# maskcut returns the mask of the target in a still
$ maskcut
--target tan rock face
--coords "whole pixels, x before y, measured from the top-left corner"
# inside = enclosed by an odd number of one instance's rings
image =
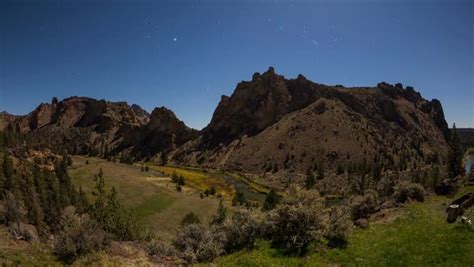
[[[163,150],[170,150],[196,136],[197,132],[186,127],[170,110],[163,108],[156,109],[151,115],[137,105],[130,106],[124,102],[111,102],[83,97],[72,97],[59,101],[54,98],[51,104],[41,104],[32,112],[25,116],[13,116],[2,113],[2,128],[11,127],[22,132],[31,132],[41,136],[46,145],[56,148],[66,148],[70,153],[85,154],[91,154],[120,153],[124,151],[131,153],[135,156],[151,156]]]
[[[437,100],[429,101],[424,99],[412,88],[403,89],[402,85],[395,86],[384,83],[372,88],[345,88],[341,86],[328,86],[314,83],[301,76],[296,79],[287,80],[282,76],[278,75],[271,69],[267,73],[254,75],[252,81],[240,83],[231,97],[222,97],[210,123],[202,132],[200,137],[187,143],[173,152],[173,159],[178,163],[188,165],[196,165],[249,172],[281,184],[288,177],[304,177],[307,171],[315,170],[319,164],[328,169],[335,169],[339,165],[346,167],[350,164],[370,164],[376,160],[388,168],[396,169],[402,154],[410,154],[412,158],[411,163],[420,166],[429,165],[432,160],[442,162],[446,156],[448,129],[441,106]]]

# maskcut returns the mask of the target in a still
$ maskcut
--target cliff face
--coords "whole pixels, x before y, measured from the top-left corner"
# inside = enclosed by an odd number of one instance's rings
[[[320,166],[330,169],[342,165],[378,162],[387,168],[397,169],[401,159],[410,155],[410,163],[419,166],[427,165],[434,161],[443,161],[447,151],[447,140],[449,133],[442,109],[438,100],[427,101],[411,87],[403,88],[402,84],[392,85],[382,82],[375,87],[353,88],[345,88],[341,86],[330,86],[314,83],[301,76],[288,80],[276,74],[272,68],[262,75],[256,73],[251,81],[239,83],[231,97],[223,96],[210,123],[201,133],[197,139],[190,141],[174,151],[172,155],[177,164],[198,165],[216,168],[239,170],[278,180],[283,177],[297,174],[301,175]]]
[[[54,97],[51,104],[41,104],[32,112],[25,116],[9,117],[3,128],[10,127],[24,133],[29,132],[35,133],[44,139],[49,145],[68,149],[71,153],[82,154],[115,154],[125,152],[137,157],[156,154],[164,149],[168,150],[177,146],[176,142],[180,144],[191,139],[194,131],[186,127],[171,111],[163,109],[156,109],[151,115],[137,105],[130,106],[125,102],[111,102],[83,97],[72,97],[59,101]]]

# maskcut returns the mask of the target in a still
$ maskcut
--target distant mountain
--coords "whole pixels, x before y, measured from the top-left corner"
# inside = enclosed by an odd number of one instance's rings
[[[84,97],[71,97],[59,102],[55,97],[50,104],[41,104],[30,114],[23,116],[2,115],[5,119],[2,127],[14,129],[23,132],[32,132],[46,140],[48,145],[55,147],[64,147],[72,154],[112,155],[123,153],[139,158],[153,155],[165,149],[170,150],[196,136],[198,131],[186,127],[182,121],[178,120],[172,111],[164,108],[155,109],[151,115],[137,105],[130,106],[125,102],[112,102]]]
[[[163,107],[157,108],[150,114],[136,105],[129,106],[126,102],[111,102],[83,97],[73,97],[59,101],[55,97],[50,104],[41,104],[30,114],[23,116],[14,116],[7,113],[0,113],[0,127],[38,134],[51,146],[67,148],[70,153],[100,155],[124,155],[140,159],[159,160],[160,152],[166,152],[173,163],[241,171],[257,175],[277,184],[286,181],[287,177],[303,177],[305,173],[321,168],[332,170],[351,167],[368,168],[377,164],[385,170],[414,169],[429,166],[433,163],[444,164],[448,148],[449,132],[441,104],[438,100],[425,100],[413,87],[380,83],[375,87],[346,88],[315,83],[300,75],[295,79],[287,79],[271,68],[263,74],[255,73],[250,81],[240,82],[231,96],[222,96],[209,125],[201,131],[191,129],[178,119],[172,111]]]
[[[346,167],[350,164],[365,164],[369,166],[374,162],[395,170],[401,158],[409,158],[409,162],[418,166],[428,165],[433,161],[443,161],[447,153],[448,145],[449,131],[440,102],[436,100],[429,101],[424,99],[411,87],[403,88],[402,84],[392,85],[382,82],[375,87],[347,88],[340,86],[329,86],[312,82],[300,75],[295,79],[286,79],[271,68],[267,72],[254,74],[252,80],[239,83],[231,97],[223,96],[213,115],[211,122],[201,133],[197,139],[188,142],[173,152],[172,156],[177,163],[243,171],[278,180],[289,176],[302,175],[321,166],[328,169],[335,169],[340,165]]]

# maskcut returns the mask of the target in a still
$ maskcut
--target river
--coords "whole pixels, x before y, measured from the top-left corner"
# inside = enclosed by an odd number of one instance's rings
[[[233,176],[223,174],[222,177],[227,183],[232,184],[233,184],[234,188],[237,192],[242,192],[247,200],[262,202],[264,201],[266,197],[265,193],[258,192],[254,190],[246,183],[242,181],[236,180]]]

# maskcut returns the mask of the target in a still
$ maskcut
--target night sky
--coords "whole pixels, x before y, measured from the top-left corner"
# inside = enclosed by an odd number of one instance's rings
[[[301,73],[314,82],[352,86],[373,86],[382,81],[414,86],[426,98],[441,99],[449,125],[456,121],[457,127],[474,127],[474,92],[473,49],[474,1],[445,0],[383,1],[185,1],[9,1],[0,0],[0,109],[15,114],[27,114],[41,102],[50,102],[53,95],[62,98],[77,95],[138,104],[149,111],[158,106],[165,106],[173,110],[187,125],[199,129],[207,125],[222,94],[230,95],[239,81],[251,79],[253,72],[264,72],[270,66],[289,79]]]

